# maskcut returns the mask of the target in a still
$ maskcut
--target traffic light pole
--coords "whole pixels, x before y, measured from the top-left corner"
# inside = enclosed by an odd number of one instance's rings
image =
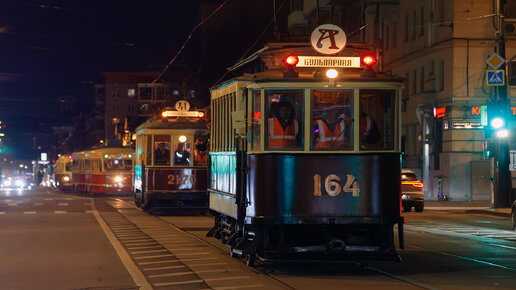
[[[509,207],[511,202],[511,188],[512,190],[511,174],[509,170],[509,162],[510,162],[508,138],[498,138],[499,148],[497,162],[495,161],[495,165],[497,163],[498,173],[495,179],[495,189],[493,206],[496,208]],[[498,28],[499,32],[498,37],[498,52],[502,59],[506,60],[504,27],[504,8],[505,0],[497,0],[498,8]],[[504,80],[504,85],[498,87],[498,97],[507,113],[510,108],[507,96],[507,82]],[[504,67],[505,73],[504,72],[506,80],[506,70]]]

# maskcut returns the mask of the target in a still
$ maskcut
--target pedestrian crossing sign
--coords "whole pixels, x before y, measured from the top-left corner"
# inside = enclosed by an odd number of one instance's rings
[[[505,84],[505,71],[503,70],[486,70],[486,85],[489,86],[504,86]]]

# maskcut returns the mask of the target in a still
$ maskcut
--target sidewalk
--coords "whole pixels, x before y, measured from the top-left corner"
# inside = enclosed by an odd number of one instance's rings
[[[491,203],[488,201],[425,201],[425,210],[463,210],[467,213],[480,214],[486,214],[505,217],[510,217],[511,213],[511,208],[497,208],[495,209],[491,208]]]

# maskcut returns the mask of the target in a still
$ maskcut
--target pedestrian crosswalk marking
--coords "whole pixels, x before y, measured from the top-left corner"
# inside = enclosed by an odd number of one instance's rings
[[[18,204],[16,203],[8,203],[8,206],[18,206]]]
[[[0,212],[0,215],[3,215],[7,212]]]
[[[65,214],[68,212],[66,211],[54,211],[55,214]]]
[[[45,204],[42,202],[38,202],[34,203],[34,206],[42,206]]]
[[[35,214],[38,212],[34,211],[24,211],[23,214]]]
[[[67,206],[70,204],[66,203],[59,203],[56,205],[61,206]]]

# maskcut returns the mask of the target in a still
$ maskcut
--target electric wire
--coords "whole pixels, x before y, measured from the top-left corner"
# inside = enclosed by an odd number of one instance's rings
[[[194,27],[189,35],[179,50],[176,54],[172,59],[152,82],[153,84],[157,82],[162,76],[181,54],[184,49],[191,39],[196,30],[201,26],[221,9],[226,5],[229,0],[225,0],[222,4],[217,7],[213,12],[206,17],[198,24]]]

